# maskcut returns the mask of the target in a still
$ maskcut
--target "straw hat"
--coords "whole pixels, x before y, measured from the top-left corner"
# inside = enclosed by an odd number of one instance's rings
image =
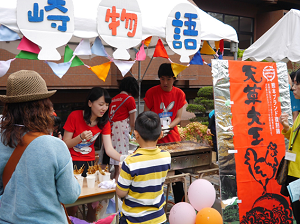
[[[7,86],[6,95],[0,95],[0,100],[5,103],[15,103],[33,101],[48,98],[54,94],[57,90],[48,91],[47,88],[46,83],[44,80],[37,72],[29,70],[20,70],[20,71],[13,73],[8,77],[7,82]]]

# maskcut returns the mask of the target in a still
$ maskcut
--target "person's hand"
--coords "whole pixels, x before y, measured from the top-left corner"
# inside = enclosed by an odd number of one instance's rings
[[[85,131],[80,134],[82,139],[84,140],[82,141],[86,140],[89,141],[93,136],[93,135],[92,131],[88,130],[90,131]]]
[[[162,128],[163,134],[162,138],[163,138],[169,134],[170,130],[170,126],[163,126]]]
[[[206,135],[211,135],[212,134],[210,129],[208,128],[206,133],[208,134]]]
[[[279,121],[282,125],[285,131],[288,131],[290,127],[288,121],[289,114],[288,116],[288,114],[284,112],[284,113],[281,114],[279,118]]]

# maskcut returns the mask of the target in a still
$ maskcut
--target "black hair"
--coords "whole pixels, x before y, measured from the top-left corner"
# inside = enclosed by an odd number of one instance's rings
[[[126,91],[126,92],[131,94],[133,96],[131,97],[136,97],[138,95],[139,89],[137,80],[133,77],[132,76],[128,76],[128,77],[123,78],[120,84],[119,89],[121,91]]]
[[[161,78],[162,76],[171,77],[175,79],[176,81],[176,77],[175,77],[170,63],[164,63],[160,65],[158,72],[158,78]]]
[[[300,84],[300,69],[298,69],[295,73],[296,80],[296,84]],[[292,81],[294,81],[293,79]]]
[[[54,122],[53,135],[53,136],[58,137],[60,133],[61,135],[63,130],[61,122],[61,118],[57,116],[54,116],[53,120],[54,118]]]
[[[161,125],[159,116],[155,113],[151,111],[146,111],[142,113],[138,115],[138,116],[135,123],[135,129],[139,134],[144,141],[157,141],[160,136],[161,132]]]
[[[296,72],[294,71],[290,73],[290,77],[292,81],[293,83],[294,81],[294,79]]]
[[[91,109],[89,106],[89,101],[93,102],[97,100],[101,97],[104,96],[105,100],[106,103],[110,104],[111,102],[111,98],[108,92],[104,89],[100,87],[95,87],[91,89],[86,99],[86,101],[84,107],[84,119],[85,121],[88,125],[91,124],[90,117],[91,119]],[[110,112],[107,110],[102,117],[98,117],[97,120],[97,126],[101,129],[102,129],[109,119],[108,113]]]

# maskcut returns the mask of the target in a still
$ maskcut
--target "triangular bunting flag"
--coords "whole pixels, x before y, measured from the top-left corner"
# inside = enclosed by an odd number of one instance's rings
[[[136,61],[128,61],[118,60],[114,60],[115,65],[116,65],[122,74],[123,78],[125,76],[132,67],[135,62]]]
[[[153,56],[154,57],[162,57],[167,59],[169,58],[165,48],[161,40],[162,39],[158,39],[157,46],[156,44],[155,50]]]
[[[20,43],[17,48],[19,50],[30,52],[32,53],[39,54],[40,50],[40,49],[37,44],[34,43],[29,40],[24,36],[23,37],[20,42]]]
[[[149,37],[144,40],[144,44],[148,47],[149,47],[152,37],[151,35],[150,37]]]
[[[189,66],[182,65],[175,63],[171,63],[171,66],[175,77],[177,77],[177,75],[188,67]]]
[[[6,61],[0,61],[0,77],[4,76],[6,74],[10,67],[11,62],[15,60],[15,58],[11,59],[10,59]]]
[[[73,51],[67,44],[65,48],[64,58],[64,62],[68,62],[72,59],[73,55]],[[84,65],[84,63],[77,57],[79,56],[75,56],[72,61],[71,67],[74,67]]]
[[[220,51],[223,55],[224,51],[224,39],[220,40]]]
[[[223,59],[223,55],[221,53],[218,58],[221,60]]]
[[[105,82],[107,76],[111,65],[111,61],[105,63],[104,64],[91,67],[89,69],[93,71],[97,76],[97,77]]]
[[[206,64],[211,67],[211,63]]]
[[[193,57],[189,64],[199,65],[203,65],[203,59],[202,59],[200,51],[197,51],[197,52]]]
[[[0,41],[14,41],[20,39],[21,39],[17,33],[11,30],[5,26],[4,25],[0,25]]]
[[[106,56],[108,56],[107,52],[106,52],[104,47],[102,43],[100,38],[98,36],[95,40],[91,50],[93,54],[100,56],[108,57]]]
[[[142,44],[139,51],[138,51],[136,55],[136,59],[134,60],[141,61],[142,61],[146,59],[146,54],[144,49],[144,45],[142,42]]]
[[[66,62],[57,64],[57,63],[45,61],[50,67],[54,73],[56,75],[60,78],[62,78],[68,70],[70,68],[71,64],[71,62]]]
[[[216,53],[210,46],[207,41],[204,41],[203,45],[200,51],[201,54],[213,55],[217,54]]]
[[[91,51],[89,39],[83,38],[85,39],[82,39],[78,46],[76,48],[74,52],[74,55],[91,55],[92,53]]]
[[[18,55],[17,54],[15,58],[27,59],[32,60],[39,60],[38,58],[38,54],[33,53],[24,51],[20,51]]]
[[[114,214],[102,219],[100,219],[93,224],[111,224],[113,220],[117,213]]]
[[[220,41],[215,41],[215,46],[217,52],[218,50],[220,45]]]

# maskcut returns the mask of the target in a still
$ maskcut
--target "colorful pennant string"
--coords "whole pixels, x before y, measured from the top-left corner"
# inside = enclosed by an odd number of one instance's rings
[[[103,64],[91,67],[89,69],[95,73],[99,79],[103,80],[105,82],[106,79],[112,62],[110,61],[108,62],[107,62]]]
[[[204,41],[202,47],[200,51],[201,54],[211,55],[215,55],[216,53],[211,47],[207,41]]]
[[[36,44],[29,40],[24,36],[23,37],[20,42],[20,43],[17,48],[19,50],[30,52],[32,53],[39,54],[40,50],[40,49],[37,44]]]
[[[12,58],[14,59],[10,59],[6,61],[0,61],[0,77],[4,76],[6,74],[10,67],[12,61],[13,61],[17,58]]]
[[[27,59],[32,60],[39,60],[38,58],[38,54],[33,53],[25,51],[20,51],[18,55],[17,54],[15,58]]]
[[[72,62],[71,67],[74,67],[84,65],[84,63],[80,60],[78,56],[73,57],[73,51],[67,44],[65,48],[64,58],[64,62],[69,62],[72,58]]]
[[[54,73],[56,75],[60,78],[62,78],[66,73],[69,69],[70,67],[72,62],[71,61],[69,62],[59,63],[59,64],[52,62],[44,61],[47,63]]]
[[[175,63],[171,63],[171,67],[173,71],[175,78],[177,78],[178,74],[187,68],[188,66],[183,65]]]
[[[169,57],[163,44],[161,40],[162,39],[158,39],[158,42],[157,42],[153,56],[154,57],[162,57],[168,59]]]

